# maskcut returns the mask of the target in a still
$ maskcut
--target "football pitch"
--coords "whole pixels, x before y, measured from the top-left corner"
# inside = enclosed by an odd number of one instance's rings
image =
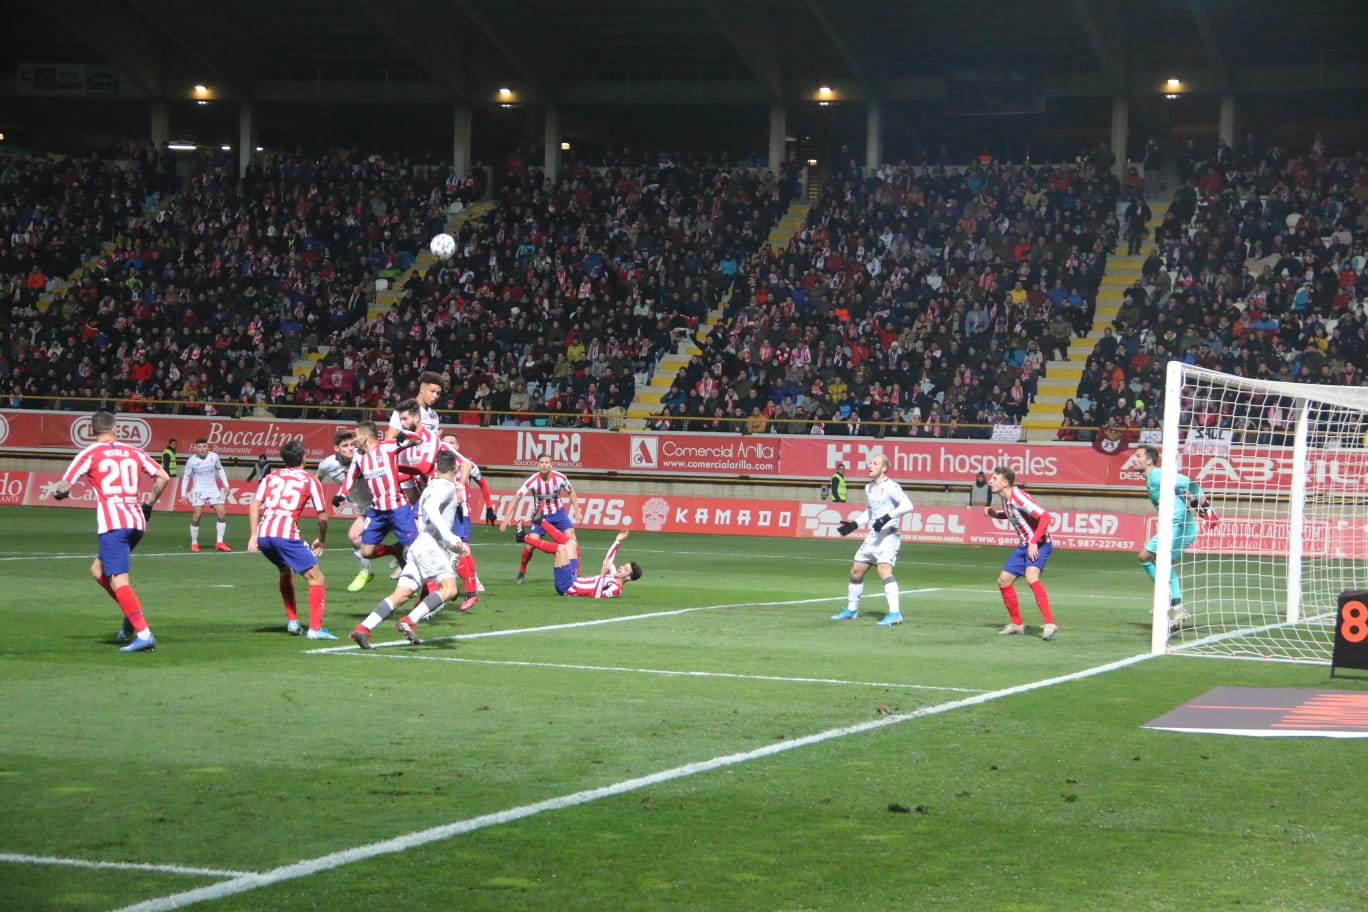
[[[885,601],[872,570],[859,619],[835,624],[856,543],[633,533],[618,558],[640,562],[645,575],[616,600],[566,599],[553,594],[550,556],[537,554],[522,585],[514,586],[519,547],[487,525],[475,529],[475,552],[487,593],[468,615],[448,607],[411,646],[388,623],[377,629],[375,651],[361,652],[345,635],[391,588],[382,573],[360,594],[344,590],[357,569],[337,523],[322,565],[329,582],[327,626],[343,639],[328,644],[287,636],[274,568],[245,548],[246,517],[229,517],[230,553],[188,553],[187,515],[158,514],[134,558],[133,580],[159,644],[150,654],[117,652],[118,607],[88,578],[96,522],[90,510],[0,508],[0,576],[5,624],[0,762],[0,910],[654,910],[1129,909],[1350,910],[1368,906],[1363,740],[1185,736],[1139,726],[1217,686],[1364,689],[1364,675],[1329,680],[1328,667],[1149,656],[1148,583],[1131,555],[1056,551],[1045,577],[1061,632],[1046,643],[1029,589],[1018,584],[1030,636],[996,636],[1006,617],[994,583],[1007,549],[904,545],[898,569],[905,624],[877,629]],[[585,573],[596,569],[611,536],[582,532]]]

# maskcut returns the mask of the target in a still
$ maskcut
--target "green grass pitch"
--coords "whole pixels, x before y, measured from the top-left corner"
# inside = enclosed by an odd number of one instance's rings
[[[488,526],[477,527],[475,552],[488,593],[467,616],[448,608],[411,647],[387,624],[369,654],[355,649],[344,635],[390,588],[383,576],[357,595],[344,591],[356,568],[348,549],[327,551],[328,626],[344,639],[328,645],[287,636],[273,568],[245,547],[246,517],[230,517],[231,554],[188,552],[187,516],[158,515],[134,559],[133,578],[160,646],[150,654],[117,653],[118,608],[87,577],[95,540],[91,511],[4,508],[0,511],[3,707],[0,746],[0,909],[29,910],[678,910],[1349,910],[1368,904],[1363,741],[1200,736],[1146,731],[1140,725],[1218,685],[1363,689],[1363,676],[1328,680],[1328,668],[1166,657],[1123,664],[1148,651],[1148,583],[1130,555],[1056,552],[1046,576],[1061,633],[1044,643],[1029,589],[1019,588],[1030,637],[995,636],[1006,617],[993,583],[1007,550],[905,545],[898,568],[905,624],[881,630],[882,588],[872,582],[858,621],[835,624],[855,543],[633,533],[620,557],[641,562],[646,576],[615,601],[555,597],[549,556],[536,555],[524,585],[514,587],[518,546]],[[585,566],[597,566],[610,536],[583,532]]]

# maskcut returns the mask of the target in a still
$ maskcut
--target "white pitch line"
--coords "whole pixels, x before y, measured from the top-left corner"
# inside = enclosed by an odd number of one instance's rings
[[[219,869],[197,868],[174,865],[122,862],[109,862],[45,856],[36,856],[8,853],[0,853],[0,862],[27,864],[62,866],[90,869],[107,869],[130,870],[221,878],[238,878],[254,876],[251,872]]]
[[[431,638],[425,641],[432,643],[458,641],[575,629],[642,620],[679,616],[697,612],[740,608],[829,603],[835,601],[845,601],[845,596],[800,600],[789,600],[733,603],[707,606],[697,606],[672,610],[563,623],[526,628],[516,628]],[[305,654],[323,654],[356,651],[360,648],[352,645],[305,650]],[[393,648],[410,645],[405,639],[388,643],[375,644],[374,649]],[[903,591],[901,595],[924,594],[941,591],[936,588]]]
[[[474,659],[407,652],[385,655],[385,658],[422,660],[484,665],[507,666],[615,673],[623,673],[702,678],[713,678],[790,683],[805,683],[950,692],[972,694],[981,694],[983,690],[957,687],[884,682],[856,681],[838,679],[696,671],[688,671],[631,667],[584,665],[511,660]]]
[[[126,906],[115,912],[168,912],[202,902],[216,900],[316,874],[376,857],[394,854],[491,827],[624,794],[647,787],[756,760],[813,745],[1004,698],[1113,671],[1151,659],[1154,655],[1146,653],[1088,669],[927,707],[908,713],[891,715],[855,725],[841,727],[739,753],[725,755],[604,786],[480,816],[333,853],[256,874],[248,874],[227,881]]]

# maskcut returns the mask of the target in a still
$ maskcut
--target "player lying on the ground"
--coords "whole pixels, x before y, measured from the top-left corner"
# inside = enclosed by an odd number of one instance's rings
[[[580,556],[578,540],[573,536],[557,547],[554,563],[554,583],[557,594],[598,598],[611,598],[621,594],[626,583],[640,579],[642,575],[642,568],[635,561],[616,566],[614,561],[620,545],[628,536],[628,530],[622,530],[615,538],[604,559],[597,576],[578,577]]]

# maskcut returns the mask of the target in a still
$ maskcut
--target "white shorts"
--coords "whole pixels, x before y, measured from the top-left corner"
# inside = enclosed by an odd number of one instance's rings
[[[454,576],[450,552],[427,533],[422,533],[406,549],[406,561],[398,580],[407,588],[414,592],[422,592],[424,581],[431,579],[439,583]]]
[[[872,565],[887,564],[891,566],[896,564],[898,554],[902,543],[900,535],[896,528],[889,532],[882,532],[868,535],[858,550],[854,558],[856,562]]]
[[[224,496],[221,489],[216,489],[213,493],[208,493],[191,490],[189,497],[189,501],[192,507],[213,506],[224,505]]]

